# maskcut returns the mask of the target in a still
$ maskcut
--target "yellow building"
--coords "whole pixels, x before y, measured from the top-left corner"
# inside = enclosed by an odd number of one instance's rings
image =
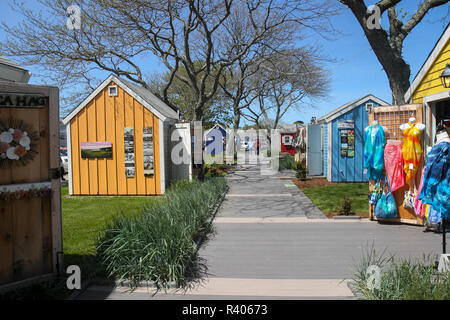
[[[445,124],[449,129],[450,121],[450,88],[446,88],[442,81],[441,76],[447,65],[450,64],[450,23],[444,32],[429,55],[427,59],[412,83],[405,96],[405,101],[409,103],[424,103],[424,117],[426,126],[425,139],[424,141],[426,146],[434,146],[435,135],[437,124],[441,123]]]
[[[67,127],[67,144],[69,163],[69,194],[74,195],[158,195],[164,193],[168,184],[169,166],[170,127],[178,120],[178,113],[168,106],[146,89],[126,80],[111,75],[62,121]]]

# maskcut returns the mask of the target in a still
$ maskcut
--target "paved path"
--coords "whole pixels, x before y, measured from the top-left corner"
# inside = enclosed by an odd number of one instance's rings
[[[241,168],[228,177],[230,188],[229,193],[215,220],[215,236],[201,249],[201,256],[206,259],[210,275],[207,280],[197,287],[186,292],[171,291],[154,295],[152,289],[140,288],[130,295],[124,287],[115,289],[93,286],[79,298],[86,299],[251,299],[355,299],[344,280],[352,277],[352,268],[361,258],[363,250],[373,244],[379,253],[388,247],[388,253],[394,253],[399,257],[412,258],[420,258],[425,254],[440,254],[441,246],[441,236],[430,233],[424,233],[421,227],[402,225],[383,225],[366,220],[356,221],[335,221],[326,218],[297,187],[288,180],[281,180],[275,176],[262,176],[257,168],[249,166]]]
[[[221,217],[233,217],[238,218],[259,217],[263,218],[276,217],[302,217],[323,219],[327,219],[325,215],[310,201],[298,187],[289,180],[280,180],[279,177],[284,175],[261,175],[261,171],[258,167],[252,166],[241,166],[235,173],[228,178],[228,182],[230,189],[221,211],[218,216]]]

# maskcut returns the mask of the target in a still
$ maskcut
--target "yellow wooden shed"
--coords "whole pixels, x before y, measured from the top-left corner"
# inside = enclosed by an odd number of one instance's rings
[[[414,104],[423,104],[424,116],[424,120],[426,125],[426,129],[424,142],[427,147],[434,145],[435,136],[437,124],[442,123],[447,126],[447,130],[449,130],[450,120],[450,88],[446,88],[442,82],[441,76],[448,63],[450,65],[450,24],[448,24],[445,30],[430,53],[427,59],[413,81],[405,96],[405,101]]]
[[[159,99],[148,90],[129,81],[118,77],[111,75],[76,108],[65,117],[63,121],[67,129],[67,146],[69,162],[69,194],[74,195],[159,195],[164,193],[169,181],[169,165],[170,127],[178,120],[178,113]]]

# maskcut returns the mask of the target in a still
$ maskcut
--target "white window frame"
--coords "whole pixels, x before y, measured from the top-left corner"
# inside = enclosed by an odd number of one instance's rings
[[[283,145],[287,145],[291,146],[292,145],[293,137],[290,135],[284,135],[283,138]],[[287,139],[288,141],[285,140]]]
[[[108,93],[110,97],[117,96],[118,96],[118,86],[114,85],[116,86],[109,86],[108,89]],[[115,89],[115,94],[111,93],[111,89]]]

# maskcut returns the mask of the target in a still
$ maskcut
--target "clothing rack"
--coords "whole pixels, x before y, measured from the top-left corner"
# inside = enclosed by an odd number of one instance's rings
[[[407,123],[410,117],[415,117],[418,123],[423,123],[423,104],[409,104],[411,105],[395,106],[382,106],[372,109],[369,113],[369,123],[376,119],[385,129],[385,140],[397,140],[401,141],[403,138],[403,134],[400,128],[400,124]],[[397,190],[393,194],[396,202],[398,214],[398,219],[389,219],[388,222],[397,222],[416,225],[424,225],[425,220],[421,217],[416,215],[413,209],[406,209],[403,207],[404,195],[405,191],[409,190],[412,187],[406,183],[405,186]],[[422,158],[414,180],[415,185],[420,185],[420,174],[422,171],[424,160],[424,156],[422,153]],[[375,215],[373,206],[370,206],[370,220],[378,220]],[[372,181],[369,182],[369,191],[373,190],[375,183]],[[424,137],[422,137],[422,149],[424,149],[423,143]]]

